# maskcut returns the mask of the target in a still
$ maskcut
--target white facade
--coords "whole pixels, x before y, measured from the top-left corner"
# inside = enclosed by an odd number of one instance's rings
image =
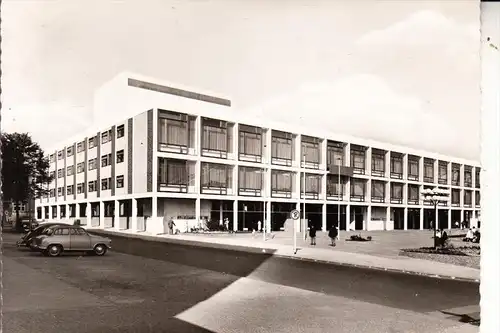
[[[275,229],[281,228],[288,212],[305,204],[306,218],[325,230],[340,220],[341,230],[427,229],[434,218],[433,206],[421,200],[420,191],[431,186],[450,190],[451,202],[439,208],[439,222],[441,227],[455,227],[455,223],[479,217],[480,203],[479,179],[480,169],[477,162],[331,133],[317,129],[297,127],[254,118],[231,108],[228,98],[213,97],[209,94],[177,89],[160,81],[125,73],[104,86],[95,95],[95,115],[100,125],[54,147],[49,153],[53,162],[50,167],[57,177],[49,186],[52,191],[48,198],[37,199],[38,218],[79,218],[84,225],[163,233],[163,216],[173,217],[177,224],[195,225],[203,217],[230,218],[233,230],[253,229],[258,220],[270,220]],[[84,163],[84,169],[77,170],[78,163]],[[342,192],[338,192],[339,172]],[[74,165],[74,174],[67,174]],[[306,175],[304,191],[303,175],[305,171]],[[95,147],[89,148],[93,140]]]

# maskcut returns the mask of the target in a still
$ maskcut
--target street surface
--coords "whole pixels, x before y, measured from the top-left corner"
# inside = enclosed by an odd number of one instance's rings
[[[18,250],[14,244],[20,235],[3,233],[3,333],[46,332],[101,333],[108,332],[301,332],[379,332],[384,333],[407,332],[478,332],[478,326],[464,322],[479,318],[479,284],[370,270],[273,257],[271,251],[250,253],[131,239],[112,237],[114,249],[104,257],[69,255],[58,258],[47,258],[27,250]]]

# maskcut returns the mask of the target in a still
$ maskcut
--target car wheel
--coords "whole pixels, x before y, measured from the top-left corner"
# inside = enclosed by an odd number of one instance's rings
[[[54,257],[55,257],[59,256],[62,252],[62,247],[59,245],[50,245],[47,250],[49,256]]]
[[[107,251],[107,247],[105,245],[101,244],[97,244],[94,248],[94,252],[97,256],[101,256],[105,254]]]

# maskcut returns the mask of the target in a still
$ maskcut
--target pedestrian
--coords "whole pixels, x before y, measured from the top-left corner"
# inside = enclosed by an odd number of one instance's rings
[[[257,223],[257,231],[260,232],[261,232],[262,228],[262,222],[259,220]]]
[[[168,220],[169,235],[173,235],[174,234],[174,230],[175,224],[172,218],[170,218],[169,222]]]
[[[336,240],[338,236],[338,231],[336,226],[334,224],[329,231],[328,237],[329,235],[331,242],[330,246],[336,247]]]
[[[316,229],[314,223],[309,229],[309,235],[311,239],[311,245],[315,246],[316,244]]]

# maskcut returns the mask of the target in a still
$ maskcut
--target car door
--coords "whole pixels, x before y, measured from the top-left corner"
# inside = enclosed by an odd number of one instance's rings
[[[70,231],[70,236],[71,250],[89,250],[90,248],[90,236],[81,228],[71,228]]]

